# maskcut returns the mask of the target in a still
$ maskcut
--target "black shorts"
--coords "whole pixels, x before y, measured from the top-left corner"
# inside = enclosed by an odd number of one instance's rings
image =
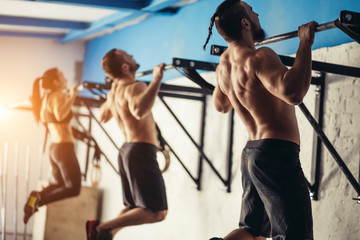
[[[135,143],[124,143],[119,152],[119,156],[118,160],[123,192],[123,199],[125,206],[130,208],[143,207],[155,212],[163,210],[167,210],[167,201],[164,181],[156,158],[157,147],[148,143],[137,142]]]
[[[304,175],[300,165],[299,156],[300,149],[298,145],[292,142],[272,139],[266,139],[262,140],[249,141],[243,151],[241,164],[243,192],[239,226],[256,236],[271,237],[275,240],[313,240],[313,234],[312,213],[309,193]]]

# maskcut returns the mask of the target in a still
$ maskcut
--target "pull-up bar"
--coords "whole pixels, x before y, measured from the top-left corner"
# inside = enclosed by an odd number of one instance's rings
[[[255,43],[255,46],[259,46],[264,45],[289,39],[298,37],[298,31],[294,31],[290,32],[274,36],[268,38],[259,43]],[[319,32],[331,29],[336,28],[335,22],[339,20],[337,18],[337,20],[330,22],[318,25],[315,29],[315,32]]]
[[[99,90],[100,91],[104,90],[108,90],[111,88],[112,82],[113,80],[108,77],[106,77],[105,82],[105,84],[96,83],[88,82],[86,81],[82,83],[82,86],[85,88],[90,89],[94,88]],[[143,76],[152,74],[153,73],[153,69],[142,72],[136,73],[135,74],[135,78],[138,78]],[[169,64],[170,65],[165,65],[164,70],[164,71],[175,68],[176,66]]]
[[[340,17],[333,21],[321,24],[316,27],[315,32],[319,32],[332,29],[337,27],[345,33],[354,40],[360,43],[360,13],[349,11],[344,10],[340,12]],[[298,37],[298,31],[294,31],[286,33],[270,37],[258,43],[255,43],[255,46],[259,46],[268,44],[281,41]],[[212,49],[212,55],[221,55],[221,49],[214,48],[216,49]]]
[[[153,73],[153,69],[150,69],[152,70],[148,70],[143,72],[136,73],[135,76],[136,78],[151,74]],[[167,70],[175,68],[175,66],[171,65],[165,65],[164,70]]]

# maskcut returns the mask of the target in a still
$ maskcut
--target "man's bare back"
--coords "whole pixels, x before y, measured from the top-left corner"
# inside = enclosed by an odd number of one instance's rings
[[[214,96],[215,106],[224,106],[224,99],[228,98],[227,109],[222,110],[228,111],[233,107],[246,126],[249,136],[249,140],[256,140],[270,138],[286,140],[300,144],[299,135],[294,106],[287,103],[272,94],[266,87],[271,87],[269,83],[264,78],[263,82],[257,77],[257,65],[260,63],[256,55],[263,54],[264,50],[268,51],[268,49],[261,49],[255,50],[246,48],[234,47],[229,47],[222,55],[216,71],[217,81],[217,85]]]
[[[143,142],[150,143],[157,146],[157,134],[153,117],[151,112],[142,118],[138,119],[132,114],[129,108],[129,101],[136,96],[130,95],[134,88],[146,88],[146,84],[142,82],[135,82],[131,83],[114,83],[108,95],[106,104],[112,115],[115,119],[123,134],[125,138],[125,142]]]

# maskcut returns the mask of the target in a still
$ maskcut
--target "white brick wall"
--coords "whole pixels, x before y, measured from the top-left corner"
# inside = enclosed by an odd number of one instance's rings
[[[322,160],[319,201],[313,201],[314,230],[316,239],[360,240],[360,205],[351,199],[358,196],[353,188],[328,151],[324,148]],[[324,122],[324,131],[335,148],[357,180],[359,175],[360,151],[360,78],[346,77],[332,74],[328,74],[326,80]],[[313,59],[315,60],[350,66],[360,67],[360,45],[357,43],[350,43],[335,47],[322,49],[313,51]]]

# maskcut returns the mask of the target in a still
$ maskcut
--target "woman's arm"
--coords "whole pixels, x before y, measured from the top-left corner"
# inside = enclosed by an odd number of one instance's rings
[[[77,95],[77,86],[73,86],[70,90],[69,96],[65,95],[67,94],[62,91],[59,91],[54,94],[57,94],[52,97],[52,101],[53,113],[58,121],[62,121],[68,115],[71,110],[72,105],[73,105]]]

